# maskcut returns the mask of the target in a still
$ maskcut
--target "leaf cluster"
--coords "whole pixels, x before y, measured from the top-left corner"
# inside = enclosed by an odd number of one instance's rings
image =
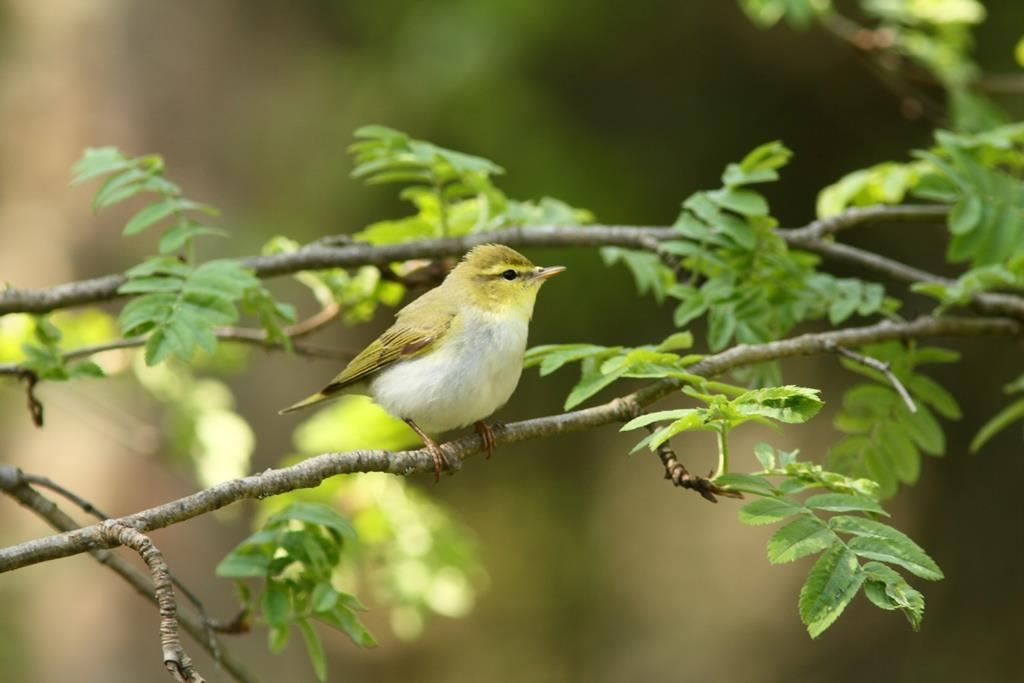
[[[603,251],[606,262],[622,261],[631,269],[641,294],[650,290],[659,301],[667,296],[679,300],[672,317],[676,326],[682,328],[706,313],[708,346],[715,352],[733,343],[760,343],[781,338],[800,322],[826,317],[835,326],[856,314],[864,316],[895,311],[896,302],[885,297],[883,286],[853,278],[838,278],[817,270],[819,258],[806,252],[790,250],[776,230],[777,221],[769,215],[767,199],[749,186],[778,179],[778,170],[789,160],[791,152],[776,141],[758,147],[737,163],[729,164],[722,176],[722,189],[696,192],[684,201],[682,211],[674,226],[680,237],[660,244],[661,253],[677,260],[681,269],[689,273],[689,280],[676,282],[676,273],[653,254],[606,247]],[[777,363],[752,368],[747,377],[756,384],[768,386],[782,383]]]
[[[900,483],[913,485],[919,478],[922,452],[935,456],[944,455],[946,444],[944,433],[935,413],[949,419],[960,419],[960,409],[952,395],[933,379],[916,371],[919,366],[932,363],[952,363],[959,359],[959,353],[941,348],[905,346],[897,341],[863,347],[861,353],[889,364],[891,370],[914,399],[915,411],[910,409],[883,373],[850,360],[843,359],[844,367],[873,380],[853,387],[844,394],[842,407],[834,420],[834,426],[846,435],[829,450],[826,463],[834,470],[858,477],[867,477],[879,483],[881,496],[888,497],[895,493]]]
[[[535,202],[510,200],[492,181],[493,176],[505,173],[500,166],[484,158],[447,149],[426,141],[414,139],[402,132],[385,126],[373,125],[359,128],[355,134],[359,140],[348,148],[354,156],[355,165],[352,175],[370,184],[397,183],[405,185],[398,196],[414,205],[416,214],[404,218],[377,222],[355,235],[355,239],[381,244],[410,240],[497,230],[514,225],[579,224],[593,220],[589,212],[574,208],[559,200],[547,197]]]
[[[93,200],[94,210],[111,206],[139,195],[155,194],[157,199],[137,212],[125,225],[123,235],[135,235],[170,220],[158,243],[159,254],[126,271],[127,280],[118,290],[118,294],[137,295],[122,309],[118,320],[125,336],[147,335],[145,354],[147,364],[155,365],[173,354],[187,362],[199,348],[212,355],[216,349],[215,327],[235,323],[239,318],[239,305],[257,316],[266,329],[270,341],[287,345],[288,340],[279,322],[293,322],[296,314],[290,305],[276,302],[258,279],[236,259],[218,259],[196,264],[194,241],[200,235],[226,236],[226,231],[205,226],[191,217],[195,212],[217,213],[212,207],[185,198],[179,186],[164,177],[165,165],[160,155],[128,157],[113,147],[86,150],[82,159],[73,167],[73,184],[105,177]]]
[[[41,380],[62,381],[85,377],[105,377],[103,369],[93,361],[87,360],[68,363],[60,347],[63,332],[45,316],[34,316],[33,342],[25,342],[20,346],[25,358],[21,365]]]
[[[268,640],[270,649],[278,653],[287,643],[292,625],[296,626],[302,635],[317,678],[324,682],[327,676],[326,661],[322,644],[310,620],[319,621],[345,633],[357,646],[372,647],[377,643],[355,614],[366,609],[356,597],[337,588],[333,579],[335,570],[348,546],[356,541],[356,533],[349,522],[331,507],[314,503],[296,502],[268,518],[262,529],[245,540],[217,566],[217,576],[235,579],[250,616],[264,620],[269,627]],[[244,579],[263,579],[263,591],[258,596],[251,593]]]
[[[800,616],[812,637],[817,637],[833,623],[861,589],[871,602],[882,609],[902,611],[915,631],[919,628],[924,613],[924,596],[910,585],[895,566],[925,580],[938,580],[944,577],[938,566],[920,546],[903,533],[879,519],[889,516],[868,490],[844,485],[828,493],[812,495],[800,501],[795,495],[821,484],[810,484],[803,474],[788,474],[799,470],[794,454],[782,454],[778,460],[770,446],[759,444],[757,454],[766,470],[752,475],[726,475],[715,480],[761,498],[745,505],[739,511],[739,519],[746,524],[761,525],[785,522],[771,537],[767,547],[768,559],[772,564],[788,563],[810,555],[821,554],[810,570],[799,597]],[[831,475],[838,484],[845,479],[837,473],[822,473],[822,481]]]

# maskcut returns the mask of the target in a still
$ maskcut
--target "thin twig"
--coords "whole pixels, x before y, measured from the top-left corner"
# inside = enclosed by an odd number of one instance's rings
[[[102,521],[111,517],[99,509],[93,504],[80,496],[55,482],[50,478],[40,475],[22,473],[21,478],[25,483],[30,484],[51,490],[73,503],[86,513],[91,515]]]
[[[909,409],[911,413],[917,413],[917,406],[903,384],[893,372],[889,363],[881,361],[875,358],[861,354],[845,347],[829,343],[826,348],[861,365],[883,373],[895,389]]]
[[[104,537],[114,544],[128,547],[136,551],[150,569],[160,613],[160,633],[164,664],[171,676],[180,683],[205,683],[205,679],[195,669],[190,658],[182,646],[178,632],[177,605],[166,561],[151,540],[137,530],[117,520],[107,520],[98,525]]]
[[[260,499],[297,489],[315,487],[329,477],[352,472],[384,472],[399,475],[434,471],[434,462],[429,450],[419,449],[408,451],[364,450],[316,455],[290,466],[224,482],[185,497],[118,519],[122,523],[143,532],[176,524],[244,499]],[[965,318],[925,316],[909,322],[895,323],[887,321],[869,326],[803,335],[769,343],[737,346],[707,357],[686,369],[689,373],[709,378],[734,369],[772,360],[826,353],[830,344],[857,348],[874,342],[915,339],[939,336],[1021,336],[1024,325],[1014,320],[999,318]],[[685,383],[675,377],[652,383],[632,393],[594,407],[503,425],[493,430],[497,443],[508,443],[584,430],[631,419],[644,407],[679,389]],[[71,532],[34,540],[0,549],[0,573],[98,548],[111,547],[111,540],[94,525]],[[484,449],[482,437],[473,435],[440,444],[448,462],[455,463]]]

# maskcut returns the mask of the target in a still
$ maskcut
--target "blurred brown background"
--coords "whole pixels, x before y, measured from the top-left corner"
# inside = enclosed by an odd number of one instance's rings
[[[781,139],[797,153],[782,182],[767,189],[775,214],[788,226],[811,220],[817,190],[846,172],[929,144],[930,123],[901,119],[898,102],[846,49],[818,31],[757,30],[732,2],[546,2],[539,0],[360,2],[5,0],[0,12],[0,280],[34,287],[121,270],[148,253],[149,242],[119,238],[119,213],[89,214],[90,188],[68,188],[69,169],[84,147],[113,143],[132,153],[160,152],[187,194],[223,208],[220,223],[234,233],[224,253],[250,254],[276,232],[307,240],[406,213],[391,187],[364,188],[350,178],[345,148],[355,127],[372,121],[497,161],[509,171],[498,183],[514,198],[553,196],[593,211],[602,223],[668,224],[690,191],[716,186],[722,167],[762,141]],[[1023,680],[1024,530],[1019,494],[1024,464],[1019,427],[1002,434],[980,457],[965,453],[970,435],[1004,400],[997,388],[1023,370],[1021,347],[1004,340],[950,342],[967,353],[965,364],[935,374],[959,397],[965,418],[950,428],[947,458],[926,460],[921,482],[892,501],[895,523],[930,550],[948,579],[923,587],[929,604],[922,632],[914,634],[899,614],[879,612],[861,596],[819,641],[809,640],[797,616],[796,595],[810,563],[770,567],[763,552],[770,529],[741,527],[731,500],[714,506],[668,485],[652,457],[625,457],[632,440],[611,429],[502,448],[491,461],[472,460],[456,478],[415,482],[449,506],[478,536],[491,584],[468,619],[432,619],[423,638],[408,644],[392,638],[379,612],[366,619],[382,645],[368,652],[325,630],[332,680],[370,681],[1000,681]],[[20,683],[161,681],[155,610],[89,557],[78,556],[0,577],[0,679]],[[64,482],[112,513],[123,514],[191,492],[197,487],[187,468],[170,464],[154,444],[160,414],[125,381],[43,386],[49,413],[45,430],[31,427],[18,385],[0,384],[0,459]],[[583,341],[634,345],[662,338],[670,330],[670,309],[637,297],[625,270],[603,270],[594,251],[529,252],[539,262],[565,262],[572,274],[544,289],[531,334],[532,343]],[[337,364],[255,353],[248,371],[231,379],[240,409],[257,434],[253,471],[275,465],[290,448],[291,425],[273,411],[336,372]],[[202,593],[211,612],[226,615],[234,604],[231,585],[211,575],[217,562],[249,529],[247,505],[153,534],[178,576]],[[996,72],[1012,69],[1011,48],[1024,29],[1024,2],[992,0],[978,36],[978,60]],[[866,228],[848,239],[940,271],[943,230]],[[270,655],[260,634],[228,641],[268,681],[313,679],[298,639],[280,656]],[[557,412],[575,373],[565,370],[543,380],[528,370],[502,420]],[[780,437],[753,427],[740,431],[737,454],[763,438],[818,459],[837,436],[827,414]],[[833,406],[853,379],[831,358],[790,361],[786,379],[819,387]],[[0,500],[0,544],[47,534],[43,524],[7,500]],[[320,339],[354,347],[386,324],[387,311],[366,327],[333,326]],[[696,471],[712,466],[712,438],[698,435],[679,442]],[[226,680],[194,645],[189,649],[210,680]],[[1024,100],[1005,100],[1020,119]]]

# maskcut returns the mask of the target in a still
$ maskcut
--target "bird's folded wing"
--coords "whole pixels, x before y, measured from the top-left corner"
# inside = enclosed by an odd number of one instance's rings
[[[400,320],[355,357],[321,392],[325,395],[333,394],[348,386],[369,378],[380,370],[397,361],[409,359],[426,352],[447,334],[453,323],[455,315],[437,316],[431,323],[423,324],[422,320],[414,324]]]

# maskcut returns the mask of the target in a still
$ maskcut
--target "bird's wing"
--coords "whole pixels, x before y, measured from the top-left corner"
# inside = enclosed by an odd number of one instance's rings
[[[283,413],[294,411],[332,398],[346,387],[367,379],[386,367],[398,361],[409,359],[426,352],[448,333],[456,317],[455,311],[435,312],[430,316],[418,315],[421,309],[408,307],[400,312],[396,322],[361,352],[321,391],[281,411]]]

